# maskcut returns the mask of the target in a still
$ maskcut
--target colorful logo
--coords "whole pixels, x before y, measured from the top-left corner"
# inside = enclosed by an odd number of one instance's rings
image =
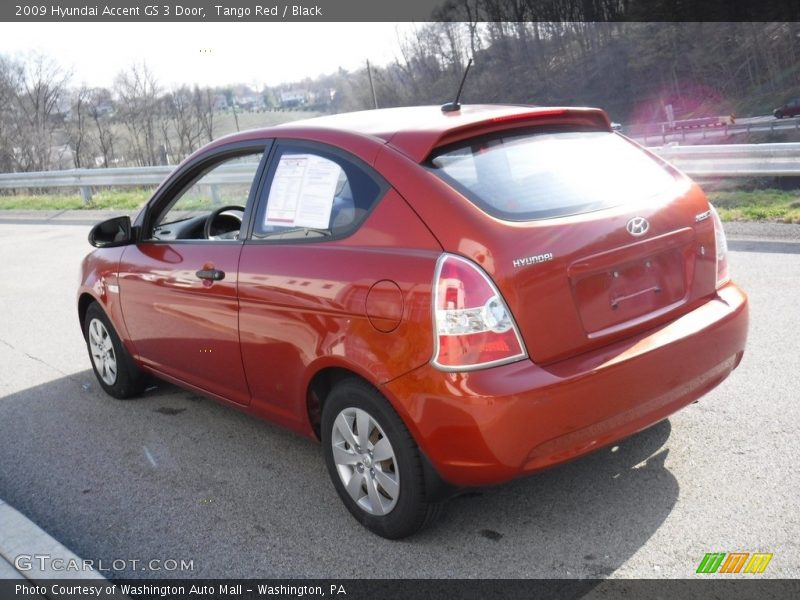
[[[721,552],[717,553],[707,553],[701,561],[696,572],[705,574],[722,573],[730,574],[741,573],[747,573],[758,574],[763,573],[773,557],[773,553],[750,553],[744,552],[728,553]]]

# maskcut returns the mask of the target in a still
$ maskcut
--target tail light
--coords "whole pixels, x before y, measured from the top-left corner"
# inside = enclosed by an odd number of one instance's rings
[[[717,267],[716,285],[717,290],[730,280],[728,264],[728,250],[727,241],[721,220],[716,210],[713,205],[709,204],[712,215],[714,225]]]
[[[442,370],[453,371],[471,370],[504,364],[526,358],[527,354],[516,324],[500,293],[489,277],[472,261],[450,254],[444,254],[438,259],[434,281],[434,295],[433,299],[435,348],[433,364]]]

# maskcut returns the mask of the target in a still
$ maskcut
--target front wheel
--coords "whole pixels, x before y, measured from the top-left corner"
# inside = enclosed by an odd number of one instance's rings
[[[411,535],[432,521],[438,513],[440,505],[427,501],[419,450],[401,420],[381,394],[366,382],[349,378],[336,385],[324,403],[321,422],[323,451],[329,474],[338,494],[352,515],[369,530],[385,538],[396,539]]]
[[[87,310],[84,322],[84,334],[93,369],[99,383],[105,392],[118,399],[125,399],[137,396],[144,388],[144,375],[135,365],[132,358],[125,348],[106,314],[97,303],[92,303]]]

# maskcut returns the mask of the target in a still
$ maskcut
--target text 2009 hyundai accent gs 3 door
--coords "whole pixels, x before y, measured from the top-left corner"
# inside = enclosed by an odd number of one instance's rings
[[[577,457],[658,422],[719,384],[741,361],[747,334],[747,299],[729,278],[726,241],[719,218],[699,188],[675,169],[612,130],[605,112],[594,109],[464,106],[448,113],[433,107],[387,109],[326,117],[222,138],[192,155],[162,184],[136,219],[116,218],[95,226],[89,240],[98,248],[84,260],[77,306],[98,383],[111,395],[122,399],[140,393],[145,374],[156,375],[321,441],[332,483],[348,510],[370,530],[390,539],[409,535],[431,520],[446,497],[465,486],[499,483]]]

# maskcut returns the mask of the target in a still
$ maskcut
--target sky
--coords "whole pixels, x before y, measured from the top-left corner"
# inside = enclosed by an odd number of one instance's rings
[[[285,23],[32,23],[0,24],[0,55],[13,56],[35,53],[47,55],[72,72],[72,85],[111,86],[117,73],[134,63],[146,62],[163,87],[184,84],[217,86],[242,83],[260,88],[334,72],[340,67],[350,70],[363,67],[368,58],[372,64],[384,65],[392,61],[399,52],[398,36],[414,26],[408,23]]]

